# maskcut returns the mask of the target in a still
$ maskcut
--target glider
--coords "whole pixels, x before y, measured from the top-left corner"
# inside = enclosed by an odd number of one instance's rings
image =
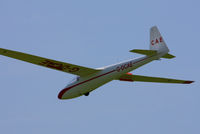
[[[155,26],[150,29],[150,50],[135,49],[130,51],[131,52],[141,54],[145,56],[135,59],[133,59],[112,65],[96,69],[80,66],[68,63],[58,61],[40,57],[15,51],[0,48],[0,53],[1,55],[13,58],[34,64],[61,71],[75,75],[77,77],[65,87],[58,95],[58,99],[70,99],[78,97],[83,95],[88,96],[90,92],[107,83],[113,80],[128,81],[132,82],[136,81],[141,82],[149,82],[166,83],[170,83],[189,84],[195,81],[181,80],[165,78],[153,77],[137,75],[129,73],[129,72],[155,60],[159,60],[161,58],[173,59],[172,58],[176,57],[170,54],[169,55],[169,50],[166,44],[157,27]]]

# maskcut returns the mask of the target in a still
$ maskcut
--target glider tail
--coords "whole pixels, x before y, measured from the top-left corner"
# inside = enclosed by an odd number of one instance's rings
[[[161,57],[164,58],[171,59],[175,57],[175,56],[172,55],[168,53],[169,51],[169,50],[165,42],[158,29],[156,26],[152,26],[154,27],[151,27],[150,32],[150,50],[138,49],[134,49],[129,52],[132,52],[145,55],[150,55],[148,56],[160,53],[164,56]]]

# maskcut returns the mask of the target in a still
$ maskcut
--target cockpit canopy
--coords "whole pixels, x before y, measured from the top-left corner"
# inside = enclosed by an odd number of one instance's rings
[[[69,86],[73,83],[77,81],[79,81],[80,77],[81,76],[77,76],[70,81],[69,82],[65,88]]]
[[[80,77],[81,76],[77,76],[74,78],[69,82],[70,84],[73,83],[77,81],[79,81]]]

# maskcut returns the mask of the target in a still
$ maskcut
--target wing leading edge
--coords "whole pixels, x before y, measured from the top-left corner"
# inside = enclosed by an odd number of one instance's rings
[[[134,82],[132,81],[145,82],[149,82],[164,83],[171,83],[186,84],[190,84],[194,82],[194,81],[185,80],[171,79],[167,78],[153,77],[145,76],[137,75],[133,75],[130,73],[128,73],[123,75],[117,80],[123,81],[127,81]]]
[[[9,57],[20,60],[34,64],[49,68],[61,71],[72,74],[76,75],[83,76],[95,73],[99,71],[101,70],[98,70],[85,67],[72,64],[67,63],[54,60],[41,57],[28,54],[20,52],[0,48],[0,55],[1,55]]]

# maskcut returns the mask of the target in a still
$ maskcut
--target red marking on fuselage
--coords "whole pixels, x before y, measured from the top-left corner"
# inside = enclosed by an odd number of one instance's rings
[[[117,67],[116,70],[119,72],[127,69],[131,67],[133,67],[131,66],[135,63],[132,63],[132,61],[128,63],[126,63]]]
[[[133,80],[129,79],[118,79],[121,81],[126,81],[133,82]]]
[[[113,70],[111,71],[106,73],[92,78],[87,80],[74,85],[70,87],[64,89],[59,93],[58,98],[61,99],[62,99],[63,94],[72,88],[87,82],[95,79],[100,77],[111,73],[117,70]]]
[[[152,55],[152,56],[144,58],[144,59],[139,60],[135,62],[130,61],[129,63],[126,63],[117,67],[116,70],[117,71],[119,72],[129,68],[133,66],[135,64],[144,60],[153,56],[155,55]]]
[[[71,89],[79,85],[83,84],[87,82],[95,79],[100,77],[111,73],[115,71],[117,71],[117,67],[116,69],[106,73],[100,75],[87,80],[76,84],[70,87],[68,87],[64,89],[58,94],[58,98],[61,99],[62,99],[62,97],[65,93],[66,92]],[[150,58],[154,56],[153,54],[152,56],[148,57],[145,58],[140,60],[133,63],[132,64],[132,65],[144,60]]]

